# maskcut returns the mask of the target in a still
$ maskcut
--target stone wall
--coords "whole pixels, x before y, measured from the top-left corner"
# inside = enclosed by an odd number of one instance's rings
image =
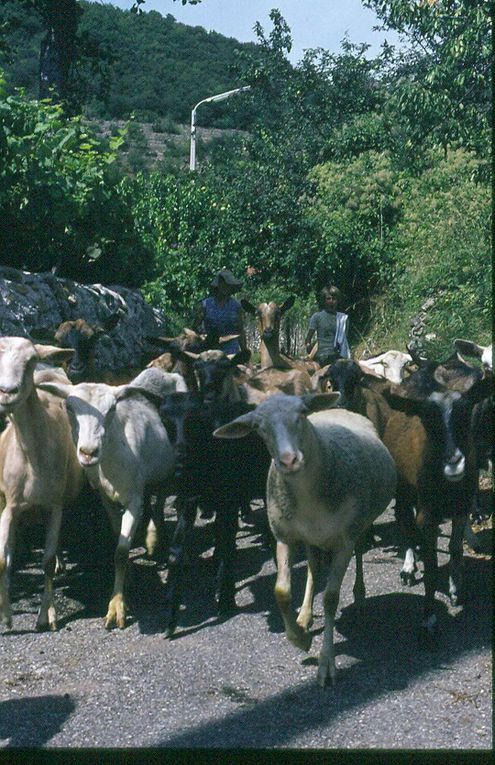
[[[145,337],[165,333],[165,318],[163,314],[146,303],[140,291],[118,286],[104,286],[100,284],[84,285],[71,280],[57,277],[50,273],[31,273],[0,266],[0,335],[5,336],[17,336],[30,337],[31,330],[56,328],[63,321],[82,318],[92,324],[97,324],[116,312],[120,312],[120,319],[116,327],[98,342],[94,361],[98,369],[140,365],[142,352],[146,347]]]

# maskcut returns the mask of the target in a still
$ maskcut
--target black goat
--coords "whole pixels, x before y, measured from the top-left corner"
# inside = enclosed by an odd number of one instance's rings
[[[180,602],[184,561],[187,556],[198,503],[215,506],[215,550],[214,557],[217,581],[216,592],[219,612],[225,614],[235,609],[235,551],[239,509],[255,498],[265,499],[267,475],[271,459],[262,439],[256,435],[237,441],[226,441],[213,438],[213,433],[216,428],[255,408],[242,402],[205,402],[199,393],[176,393],[165,397],[160,407],[160,415],[176,452],[175,482],[178,500],[177,504],[178,520],[169,555],[167,633],[172,634],[175,629]]]

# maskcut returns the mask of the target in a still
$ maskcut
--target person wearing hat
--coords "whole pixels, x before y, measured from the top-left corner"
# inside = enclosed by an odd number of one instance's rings
[[[243,316],[243,312],[240,302],[233,298],[233,294],[242,286],[242,281],[234,276],[230,270],[222,269],[215,276],[211,284],[211,295],[201,301],[197,311],[193,325],[195,331],[203,330],[207,334],[215,334],[219,336],[238,334],[240,338],[229,341],[221,345],[221,350],[230,355],[246,349],[246,342]]]

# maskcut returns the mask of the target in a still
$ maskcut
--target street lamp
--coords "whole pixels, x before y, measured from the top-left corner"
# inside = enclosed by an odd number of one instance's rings
[[[203,99],[195,105],[191,113],[191,132],[190,155],[190,170],[196,170],[196,111],[201,104],[222,101],[237,93],[247,91],[251,89],[250,85],[242,87],[225,92]]]

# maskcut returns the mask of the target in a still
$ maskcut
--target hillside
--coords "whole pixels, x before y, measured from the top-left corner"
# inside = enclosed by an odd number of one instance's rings
[[[102,139],[107,139],[127,126],[127,136],[125,144],[119,155],[119,163],[130,173],[145,169],[150,170],[160,167],[164,170],[183,169],[189,167],[190,143],[190,124],[177,124],[168,119],[159,119],[149,122],[118,120],[92,120],[86,121],[93,133]],[[199,127],[196,136],[197,151],[196,158],[198,167],[211,156],[211,152],[218,144],[222,144],[235,136],[239,136],[241,131],[225,128]]]
[[[80,0],[82,14],[78,28],[77,62],[73,72],[74,86],[82,110],[87,116],[105,120],[126,119],[134,112],[142,121],[151,121],[158,117],[168,117],[174,121],[188,123],[192,106],[206,96],[234,88],[240,85],[235,66],[239,51],[256,51],[255,44],[245,44],[199,27],[193,27],[177,22],[170,13],[165,17],[154,10],[137,15],[108,4],[91,3]],[[37,97],[38,60],[40,45],[44,32],[42,22],[36,11],[27,9],[19,0],[4,0],[0,6],[0,68],[4,69],[9,87],[24,87],[28,96]],[[229,102],[203,108],[197,118],[204,124],[219,127],[234,127],[229,120]],[[235,127],[241,127],[246,119],[237,109]]]

